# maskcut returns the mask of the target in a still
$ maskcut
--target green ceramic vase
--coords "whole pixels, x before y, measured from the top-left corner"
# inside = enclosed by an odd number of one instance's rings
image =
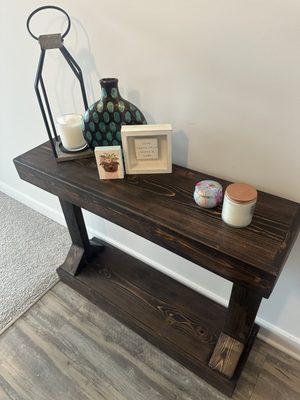
[[[118,87],[118,79],[114,78],[106,78],[100,80],[101,90],[102,95],[100,100],[93,104],[84,114],[84,124],[83,131],[85,139],[89,146],[93,151],[96,146],[110,146],[121,145],[121,125],[132,125],[147,124],[145,117],[139,109],[134,105],[121,97]]]

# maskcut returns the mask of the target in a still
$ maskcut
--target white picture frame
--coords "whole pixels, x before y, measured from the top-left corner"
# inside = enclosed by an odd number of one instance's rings
[[[95,148],[95,157],[100,179],[124,179],[124,170],[122,153],[121,146],[99,146]]]
[[[166,173],[172,173],[172,128],[171,124],[153,124],[151,125],[123,125],[121,129],[121,134],[125,165],[126,174],[143,174]]]

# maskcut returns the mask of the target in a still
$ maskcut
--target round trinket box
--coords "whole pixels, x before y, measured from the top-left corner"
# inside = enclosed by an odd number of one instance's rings
[[[194,198],[195,202],[201,207],[206,208],[212,208],[217,206],[221,203],[222,199],[222,194],[223,192],[221,184],[215,181],[211,180],[204,180],[199,182],[195,185]]]

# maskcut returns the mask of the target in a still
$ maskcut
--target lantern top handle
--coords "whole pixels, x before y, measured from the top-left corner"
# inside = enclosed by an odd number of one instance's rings
[[[53,9],[57,10],[61,12],[66,16],[68,23],[68,25],[66,31],[61,35],[62,39],[69,33],[71,25],[71,21],[69,16],[66,11],[61,8],[57,6],[49,5],[45,5],[47,6],[42,6],[33,11],[29,16],[26,23],[27,29],[29,33],[35,40],[39,40],[39,38],[33,34],[31,30],[30,29],[30,22],[33,16],[39,12],[46,9]]]

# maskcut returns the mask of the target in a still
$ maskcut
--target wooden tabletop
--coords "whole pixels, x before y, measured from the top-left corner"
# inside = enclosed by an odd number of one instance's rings
[[[258,199],[252,223],[248,227],[239,229],[227,226],[221,219],[221,207],[211,210],[199,208],[194,201],[193,194],[195,183],[204,179],[214,179],[221,183],[224,190],[230,182],[174,165],[172,174],[129,175],[123,180],[100,181],[94,159],[88,159],[58,163],[54,159],[48,141],[13,160],[21,178],[83,208],[102,216],[202,266],[227,279],[253,288],[266,297],[270,295],[299,231],[300,221],[300,204],[262,192],[258,192]]]

